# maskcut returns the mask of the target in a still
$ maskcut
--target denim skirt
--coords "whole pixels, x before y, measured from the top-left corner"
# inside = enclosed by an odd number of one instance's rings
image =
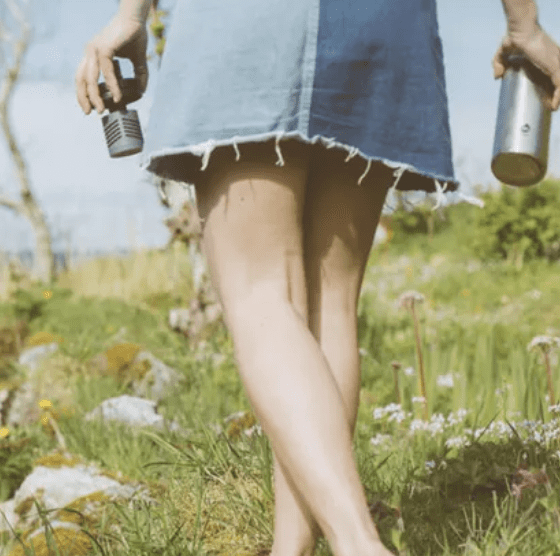
[[[435,0],[177,0],[168,32],[166,47],[160,67],[140,166],[164,178],[195,184],[195,174],[205,169],[215,148],[231,148],[239,159],[239,144],[272,140],[279,166],[283,164],[281,140],[290,138],[348,152],[346,160],[359,156],[365,166],[358,185],[376,160],[394,169],[394,187],[401,190],[452,191],[459,187],[454,174],[442,48],[438,27]]]

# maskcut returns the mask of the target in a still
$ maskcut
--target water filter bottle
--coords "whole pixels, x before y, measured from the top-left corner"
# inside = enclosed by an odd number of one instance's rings
[[[495,177],[504,183],[516,186],[527,186],[536,184],[544,178],[547,169],[551,116],[551,109],[547,107],[544,101],[545,97],[552,98],[554,88],[550,78],[533,65],[522,54],[515,52],[506,58],[506,68],[501,85],[491,168]]]
[[[143,138],[137,111],[126,109],[128,104],[141,98],[142,94],[139,80],[135,78],[123,79],[118,61],[113,59],[113,65],[122,95],[121,101],[115,103],[109,90],[105,83],[99,84],[99,92],[104,102],[105,107],[109,110],[109,114],[102,117],[103,128],[109,153],[112,158],[117,158],[132,155],[141,151],[143,147]]]

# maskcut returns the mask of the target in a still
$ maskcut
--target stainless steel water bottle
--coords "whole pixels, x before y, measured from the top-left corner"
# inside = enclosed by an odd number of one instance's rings
[[[495,177],[504,183],[516,186],[534,185],[543,179],[547,169],[551,114],[551,109],[547,107],[544,101],[545,97],[552,98],[553,86],[550,78],[533,65],[520,52],[508,55],[506,62],[506,68],[501,85],[491,168]]]

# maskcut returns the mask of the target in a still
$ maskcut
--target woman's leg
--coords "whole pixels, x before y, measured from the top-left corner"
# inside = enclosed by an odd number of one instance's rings
[[[225,320],[233,340],[238,368],[248,396],[277,456],[291,487],[309,507],[337,556],[376,556],[389,553],[381,546],[369,512],[352,453],[352,439],[343,399],[328,363],[318,343],[291,302],[290,286],[304,274],[302,221],[308,168],[307,150],[293,141],[280,144],[286,165],[274,166],[268,144],[251,146],[251,156],[243,156],[249,151],[240,146],[241,160],[234,163],[233,152],[223,149],[214,153],[208,171],[208,182],[196,188],[199,213],[203,220],[203,241],[211,278],[223,304]]]
[[[308,179],[303,221],[305,274],[305,282],[294,284],[291,290],[296,292],[292,299],[293,305],[301,315],[307,315],[310,329],[325,355],[343,398],[350,429],[353,436],[357,416],[361,376],[357,334],[357,305],[366,265],[392,173],[386,166],[374,163],[359,188],[356,183],[363,170],[363,162],[355,161],[344,162],[345,153],[316,149]],[[312,556],[320,531],[309,512],[290,487],[275,457],[275,539],[271,556]]]

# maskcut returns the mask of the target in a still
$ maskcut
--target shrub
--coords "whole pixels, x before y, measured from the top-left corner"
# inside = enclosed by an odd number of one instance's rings
[[[518,262],[541,257],[551,261],[560,259],[560,208],[559,181],[546,180],[538,186],[520,189],[504,187],[497,193],[483,193],[485,208],[477,214],[473,247],[475,254],[484,259],[509,259]]]

